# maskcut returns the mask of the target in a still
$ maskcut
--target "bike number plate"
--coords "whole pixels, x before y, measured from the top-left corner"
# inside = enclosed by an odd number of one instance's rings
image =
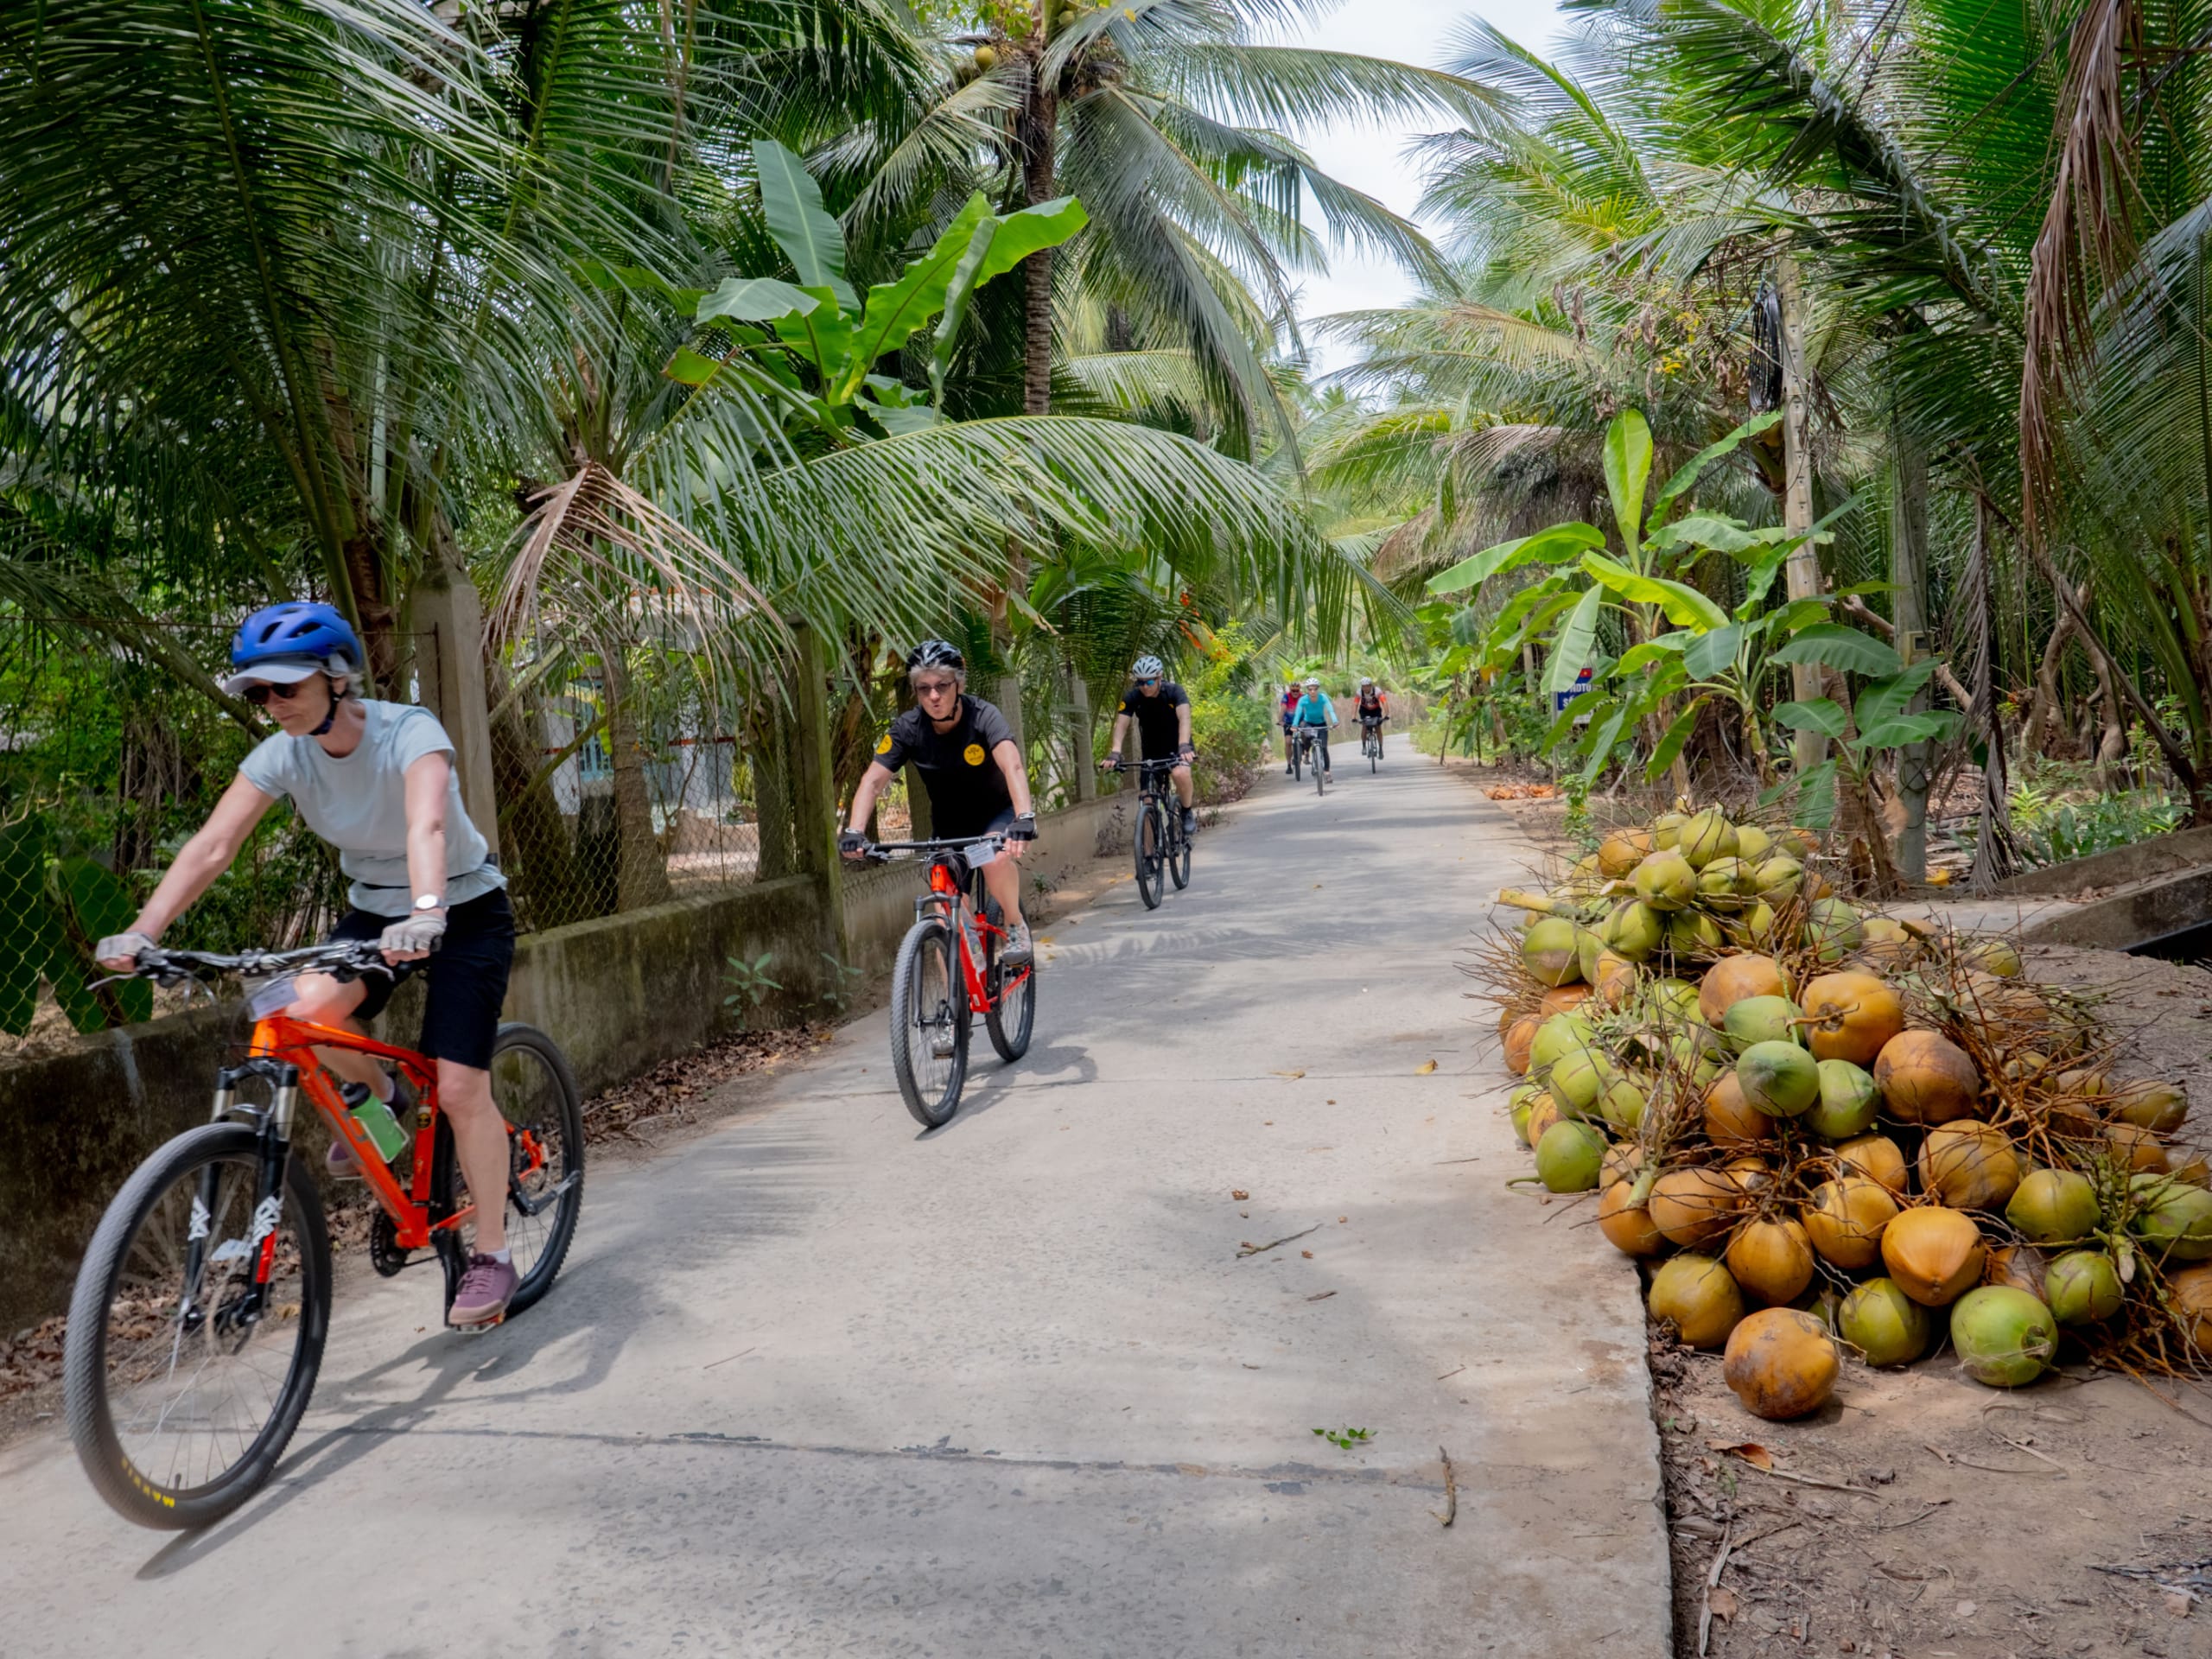
[[[296,976],[286,975],[264,982],[250,992],[247,1000],[249,1010],[255,1020],[265,1019],[279,1012],[297,999]]]

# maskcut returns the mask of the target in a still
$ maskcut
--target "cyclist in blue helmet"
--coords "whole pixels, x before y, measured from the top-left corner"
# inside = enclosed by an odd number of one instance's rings
[[[289,798],[304,823],[339,850],[352,908],[331,938],[378,941],[395,975],[343,982],[319,974],[296,982],[291,1016],[364,1031],[387,1003],[397,980],[423,969],[429,978],[420,1051],[436,1063],[440,1103],[451,1121],[463,1173],[474,1194],[507,1190],[510,1152],[503,1120],[490,1092],[489,1060],[514,952],[514,925],[503,875],[461,801],[451,740],[429,709],[362,696],[363,652],[345,616],[327,604],[294,601],[269,607],[247,618],[235,634],[223,690],[263,709],[281,729],[251,750],[206,823],[187,842],[129,930],[100,940],[95,953],[108,967],[124,970],[229,868],[256,825],[279,798]],[[475,1217],[475,1248],[449,1317],[456,1326],[494,1323],[503,1316],[518,1279],[505,1247],[504,1205],[482,1205]],[[368,1055],[329,1049],[321,1053],[353,1105],[364,1106],[370,1093],[406,1113],[405,1087]],[[349,1153],[334,1145],[332,1173],[359,1175]]]

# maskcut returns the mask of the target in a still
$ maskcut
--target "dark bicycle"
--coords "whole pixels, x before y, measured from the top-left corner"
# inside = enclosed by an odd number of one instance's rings
[[[175,1136],[147,1158],[110,1204],[81,1263],[70,1308],[64,1357],[65,1407],[70,1433],[95,1490],[124,1517],[153,1529],[206,1527],[237,1509],[267,1481],[298,1425],[315,1384],[332,1307],[331,1239],[315,1181],[292,1148],[293,1118],[303,1094],[354,1157],[378,1207],[369,1231],[368,1258],[380,1275],[397,1274],[417,1250],[441,1264],[448,1311],[470,1254],[478,1198],[466,1188],[432,1060],[351,1031],[295,1019],[284,1012],[292,976],[324,972],[346,979],[391,972],[375,943],[343,941],[296,950],[224,956],[154,948],[139,951],[134,976],[168,983],[238,976],[263,985],[249,1003],[256,1020],[245,1059],[215,1074],[212,1122]],[[522,1277],[506,1315],[520,1314],[548,1292],[569,1249],[581,1206],[584,1156],[580,1090],[565,1057],[543,1032],[510,1021],[499,1026],[491,1060],[493,1096],[506,1123],[512,1156],[505,1205],[514,1262]],[[415,1093],[412,1151],[389,1165],[317,1058],[316,1050],[348,1049],[396,1066]]]
[[[874,862],[922,856],[930,860],[929,891],[915,899],[916,919],[902,941],[895,960],[891,990],[891,1047],[894,1074],[909,1112],[926,1128],[940,1128],[957,1113],[966,1076],[972,1015],[982,1013],[993,1047],[1007,1063],[1020,1060],[1030,1044],[1034,1018],[1034,964],[1010,969],[1000,960],[1007,934],[1001,912],[985,888],[981,866],[1007,844],[1003,835],[867,845],[861,855]]]
[[[1379,761],[1383,753],[1382,726],[1389,717],[1384,715],[1361,715],[1363,755],[1370,760],[1371,774],[1379,769]]]
[[[1318,794],[1325,794],[1327,778],[1319,749],[1320,727],[1304,725],[1297,728],[1294,765],[1295,775],[1301,777],[1307,767],[1312,770]]]
[[[1190,880],[1192,845],[1184,828],[1182,808],[1170,781],[1172,772],[1184,761],[1172,758],[1139,762],[1139,807],[1133,836],[1135,872],[1140,895],[1147,909],[1157,908],[1164,897],[1163,873],[1172,879],[1176,891],[1185,889]],[[1103,769],[1118,770],[1118,766],[1109,760]]]

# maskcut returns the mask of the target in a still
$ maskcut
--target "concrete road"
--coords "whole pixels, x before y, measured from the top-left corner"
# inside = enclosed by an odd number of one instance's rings
[[[477,1339],[442,1333],[429,1274],[345,1276],[319,1395],[276,1481],[255,1503],[202,1536],[137,1531],[100,1505],[54,1436],[0,1452],[0,1655],[750,1655],[1139,1659],[1495,1654],[1662,1659],[1670,1632],[1665,1549],[1633,1274],[1591,1229],[1503,1185],[1525,1168],[1496,1111],[1497,1069],[1454,958],[1521,857],[1511,826],[1465,783],[1405,753],[1373,779],[1347,764],[1325,801],[1276,776],[1198,842],[1192,887],[1147,913],[1128,881],[1046,935],[1036,1044],[1014,1068],[984,1054],[955,1122],[925,1136],[892,1091],[881,1015],[858,1021],[752,1112],[664,1157],[596,1168],[570,1267],[539,1309]],[[1443,1450],[1456,1473],[1457,1522],[1445,1529]],[[1316,1433],[1370,1429],[1346,1451]]]

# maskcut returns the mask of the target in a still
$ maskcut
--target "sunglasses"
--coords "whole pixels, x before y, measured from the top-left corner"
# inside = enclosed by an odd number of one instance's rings
[[[264,707],[271,701],[289,702],[301,694],[304,682],[288,684],[256,683],[244,689],[240,695],[251,704],[257,708]]]
[[[957,690],[957,683],[953,681],[938,681],[939,682],[916,683],[913,687],[917,696],[931,697],[952,694]]]
[[[1156,677],[1138,679],[1135,683],[1140,688],[1157,685],[1160,683],[1160,680]]]

